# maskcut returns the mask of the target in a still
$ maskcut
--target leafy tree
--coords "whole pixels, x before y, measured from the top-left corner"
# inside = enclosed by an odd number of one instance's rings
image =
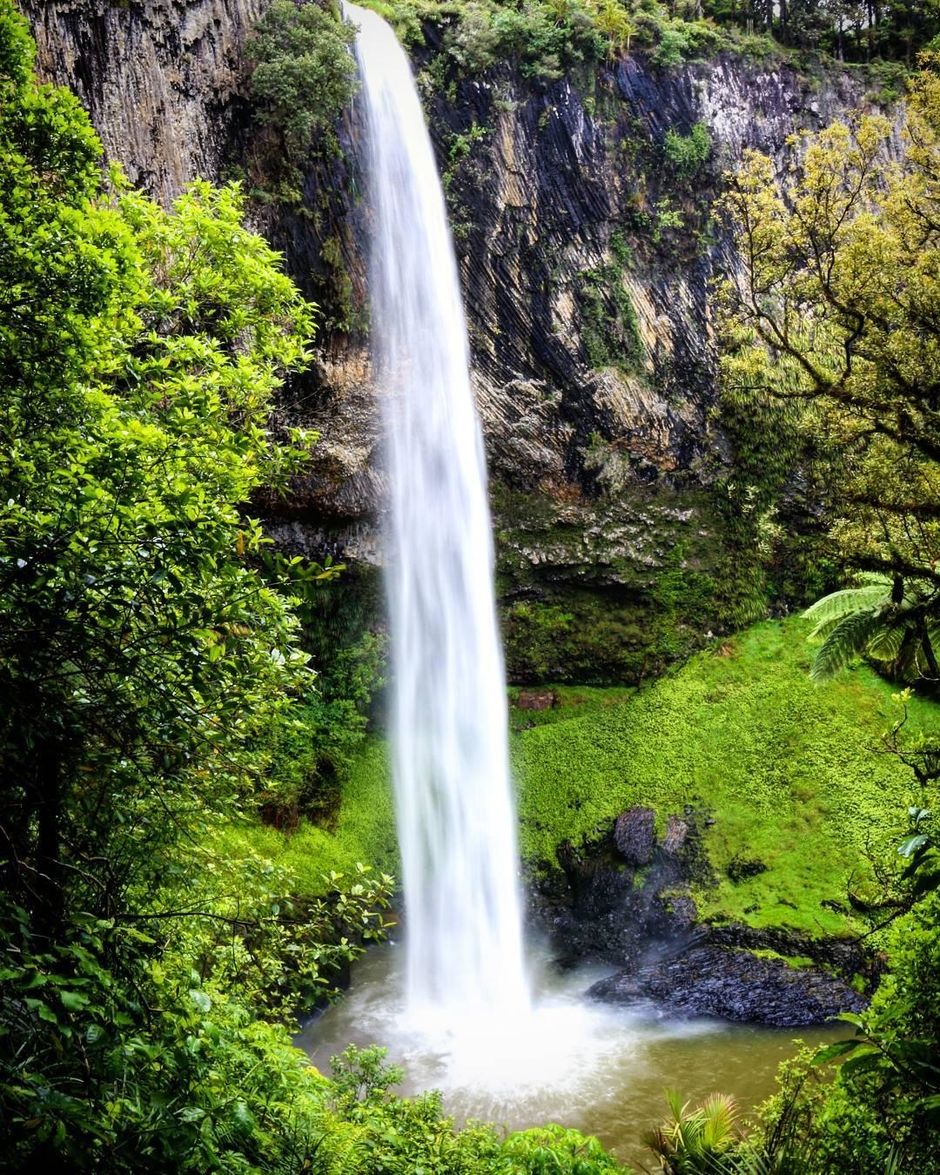
[[[285,905],[287,878],[232,876],[207,845],[207,830],[253,795],[272,755],[263,734],[311,683],[289,602],[257,571],[261,529],[243,513],[248,497],[261,482],[278,481],[304,456],[305,437],[277,437],[268,424],[271,398],[286,373],[305,362],[312,315],[262,240],[243,229],[238,191],[197,184],[167,213],[101,171],[101,149],[84,113],[66,92],[35,84],[26,26],[6,0],[0,4],[0,459],[6,499],[0,510],[0,751],[4,801],[0,827],[3,957],[0,973],[0,1082],[6,1170],[37,1162],[52,1169],[222,1170],[282,1153],[301,1122],[269,1095],[276,1085],[304,1087],[287,1073],[252,1081],[265,1055],[283,1057],[282,1038],[252,1024],[248,1007],[263,1000],[279,1014],[323,992],[356,951],[355,940],[379,930],[389,880],[359,882],[301,913]]]
[[[935,314],[940,256],[936,177],[940,161],[940,76],[926,71],[913,86],[901,160],[891,159],[892,125],[879,116],[834,126],[807,140],[801,165],[785,179],[782,194],[769,159],[749,152],[721,205],[739,245],[740,266],[728,274],[721,292],[725,333],[724,394],[739,412],[772,408],[811,444],[828,484],[834,518],[830,537],[844,566],[889,577],[895,603],[922,610],[928,628],[940,575],[940,453],[936,374],[940,345],[940,325]]]

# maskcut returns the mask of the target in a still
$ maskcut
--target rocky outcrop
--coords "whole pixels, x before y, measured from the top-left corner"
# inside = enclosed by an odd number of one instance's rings
[[[839,70],[810,79],[787,66],[730,57],[663,70],[639,56],[544,85],[503,68],[441,91],[423,86],[447,188],[463,274],[477,392],[492,475],[500,581],[509,666],[518,679],[640,679],[731,619],[738,624],[763,603],[751,599],[750,549],[733,546],[717,485],[732,457],[715,412],[715,347],[708,292],[717,269],[730,258],[728,241],[709,213],[724,170],[749,145],[769,151],[783,169],[794,130],[819,127],[864,99],[864,83]],[[218,179],[251,165],[251,114],[246,95],[245,41],[266,0],[21,0],[38,38],[40,68],[48,78],[71,85],[87,105],[111,157],[124,163],[133,179],[166,201],[196,174]],[[254,221],[283,252],[293,276],[323,305],[327,325],[316,370],[286,394],[285,410],[320,430],[323,439],[307,474],[297,479],[287,503],[259,502],[272,535],[290,549],[374,563],[381,557],[375,524],[385,498],[376,406],[362,328],[365,288],[360,229],[366,214],[353,162],[359,126],[353,111],[342,133],[348,159],[309,168],[302,207],[258,204]],[[712,150],[692,167],[669,156],[667,134],[688,135],[697,124],[706,127]],[[329,303],[339,296],[330,275],[343,277],[342,312]]]
[[[671,1014],[692,1017],[703,1016],[782,1027],[799,1027],[824,1024],[842,1012],[861,1012],[868,1002],[839,978],[813,969],[789,967],[783,960],[756,957],[746,950],[730,950],[706,944],[633,970],[623,971],[590,987],[589,996],[605,1002],[629,1005],[652,1001]]]
[[[634,807],[618,816],[614,826],[613,835],[614,844],[626,863],[634,867],[642,867],[648,865],[652,859],[656,844],[655,829],[655,813],[652,809],[643,807]]]
[[[848,983],[862,974],[869,989],[877,980],[877,963],[855,942],[810,937],[784,928],[755,928],[735,924],[715,925],[701,920],[689,891],[714,881],[702,839],[711,818],[691,808],[669,818],[661,840],[655,835],[655,812],[638,806],[620,814],[607,836],[576,849],[567,842],[558,848],[558,870],[545,873],[530,887],[530,912],[535,922],[550,935],[559,963],[566,967],[588,960],[610,963],[618,970],[589,989],[592,999],[627,1005],[653,1004],[672,1015],[703,1016],[785,1027],[823,1024],[841,1011],[861,1011],[868,999]]]
[[[245,93],[245,40],[269,0],[32,0],[20,0],[37,42],[39,71],[45,78],[71,87],[89,111],[110,159],[122,162],[132,180],[166,203],[192,179],[221,177],[238,153],[247,116]]]

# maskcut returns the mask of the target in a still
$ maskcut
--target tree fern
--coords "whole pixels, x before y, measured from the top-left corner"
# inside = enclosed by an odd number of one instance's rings
[[[831,677],[846,667],[863,654],[872,638],[882,625],[881,619],[877,613],[869,610],[853,612],[845,616],[829,633],[816,654],[811,669],[811,677],[817,681]]]
[[[811,676],[818,681],[831,677],[859,657],[866,656],[884,666],[891,676],[909,682],[937,678],[936,653],[940,646],[940,593],[934,584],[925,580],[912,579],[901,584],[880,573],[862,573],[855,586],[831,593],[806,609],[802,616],[815,622],[809,639],[821,642],[811,668]]]
[[[872,577],[872,581],[860,586],[839,590],[824,597],[805,610],[803,614],[804,618],[816,621],[816,625],[811,636],[816,637],[824,634],[821,630],[828,626],[832,627],[846,616],[863,611],[872,611],[891,603],[892,581],[886,577]]]

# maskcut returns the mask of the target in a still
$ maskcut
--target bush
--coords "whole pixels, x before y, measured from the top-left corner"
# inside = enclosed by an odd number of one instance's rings
[[[667,162],[677,177],[683,180],[690,180],[697,175],[712,153],[712,140],[707,127],[701,123],[695,123],[688,135],[684,135],[671,128],[666,133],[663,144],[663,153]]]
[[[356,31],[333,10],[315,1],[298,5],[291,0],[274,0],[257,24],[247,50],[252,63],[251,90],[256,120],[268,133],[259,148],[263,162],[285,189],[283,194],[297,197],[301,166],[310,155],[327,156],[340,152],[335,123],[354,95],[356,87],[355,62],[350,50]]]

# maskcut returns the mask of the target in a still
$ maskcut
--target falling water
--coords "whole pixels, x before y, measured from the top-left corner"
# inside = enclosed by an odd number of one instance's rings
[[[411,68],[390,27],[375,13],[347,4],[347,17],[360,28],[356,48],[367,115],[368,175],[372,210],[371,313],[375,371],[383,402],[390,483],[387,573],[393,672],[392,724],[394,771],[407,922],[407,991],[409,1012],[451,1029],[476,1023],[481,1013],[504,1020],[528,1009],[528,991],[523,961],[514,814],[508,767],[505,677],[494,606],[492,541],[482,440],[469,380],[467,340],[457,270],[439,177]]]

